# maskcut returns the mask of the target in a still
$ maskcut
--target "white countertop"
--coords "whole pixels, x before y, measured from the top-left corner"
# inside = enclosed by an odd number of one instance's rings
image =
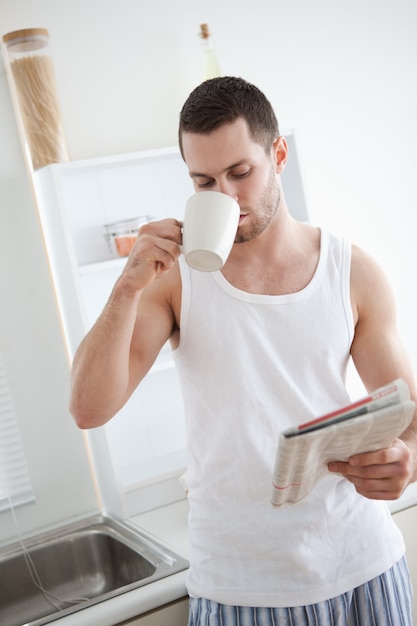
[[[185,499],[178,502],[144,513],[130,519],[130,521],[148,534],[154,537],[159,543],[163,543],[169,548],[181,556],[188,558],[188,536],[187,532],[188,522],[188,501]]]

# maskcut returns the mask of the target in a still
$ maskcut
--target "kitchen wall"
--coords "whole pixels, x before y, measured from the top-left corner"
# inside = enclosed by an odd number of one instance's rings
[[[202,49],[197,35],[200,22],[209,22],[223,73],[241,75],[264,89],[276,109],[283,131],[295,129],[312,222],[345,234],[373,254],[386,270],[397,297],[400,328],[417,371],[417,284],[412,273],[417,264],[415,240],[417,112],[417,5],[415,0],[315,0],[263,0],[243,6],[236,0],[175,0],[0,0],[0,35],[19,28],[46,27],[49,33],[65,132],[71,158],[75,159],[175,145],[179,109],[191,89],[202,80]],[[6,290],[0,309],[0,349],[5,349],[16,386],[15,393],[23,442],[35,480],[37,504],[17,511],[24,530],[89,510],[96,503],[82,434],[76,430],[67,411],[68,369],[30,188],[14,124],[4,71],[0,71],[0,200],[1,284]],[[10,521],[0,516],[0,541],[11,533]]]
[[[67,408],[68,400],[69,370],[38,223],[18,136],[5,74],[0,63],[0,340],[0,353],[3,357],[14,410],[35,496],[35,503],[17,508],[15,512],[17,525],[10,511],[0,513],[0,543],[17,539],[19,532],[23,534],[94,511],[98,507],[83,435],[74,425]]]

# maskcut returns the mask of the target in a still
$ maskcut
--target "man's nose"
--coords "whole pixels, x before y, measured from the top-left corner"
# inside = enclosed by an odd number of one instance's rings
[[[218,181],[217,186],[218,191],[233,198],[237,203],[238,201],[238,196],[237,191],[234,185],[232,185],[234,184],[227,181]]]

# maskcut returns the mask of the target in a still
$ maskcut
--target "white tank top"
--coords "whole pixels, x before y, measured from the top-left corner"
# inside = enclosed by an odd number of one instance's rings
[[[310,604],[334,597],[375,577],[393,565],[404,553],[403,541],[385,503],[369,500],[357,494],[352,485],[340,476],[329,473],[305,500],[274,510],[268,502],[279,431],[345,405],[349,400],[345,387],[345,376],[354,329],[349,290],[351,248],[345,241],[322,232],[320,258],[314,277],[304,290],[287,295],[271,296],[246,293],[229,284],[220,272],[204,273],[189,269],[181,257],[182,299],[179,348],[174,353],[182,387],[187,422],[190,566],[187,585],[190,596],[207,598],[229,605],[278,607]]]

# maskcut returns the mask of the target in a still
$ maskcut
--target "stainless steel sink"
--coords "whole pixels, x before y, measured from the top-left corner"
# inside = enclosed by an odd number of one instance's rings
[[[25,550],[19,542],[0,549],[0,625],[5,626],[39,626],[177,572],[186,569],[188,565],[186,560],[163,547],[128,523],[118,521],[102,516],[96,516],[23,541]]]

